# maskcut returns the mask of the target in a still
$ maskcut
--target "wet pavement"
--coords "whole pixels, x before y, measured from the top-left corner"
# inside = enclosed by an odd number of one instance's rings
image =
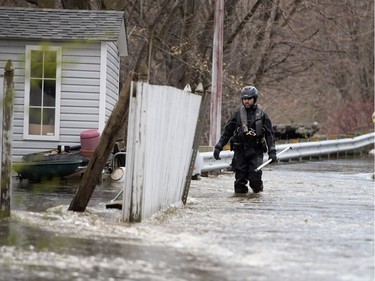
[[[67,211],[77,186],[75,182],[34,185],[14,183],[11,219],[0,221],[0,280],[236,280],[374,280],[374,164],[373,157],[285,163],[267,166],[263,175],[265,189],[263,193],[238,196],[233,195],[233,173],[228,172],[201,178],[197,181],[192,181],[187,205],[183,207],[172,207],[141,223],[129,224],[121,223],[121,210],[105,209],[105,204],[116,195],[121,186],[109,184],[96,188],[86,212],[76,213]]]

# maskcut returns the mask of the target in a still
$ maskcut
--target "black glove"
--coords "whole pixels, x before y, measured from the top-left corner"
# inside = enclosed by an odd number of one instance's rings
[[[277,160],[276,151],[270,151],[269,156],[269,161],[271,159],[272,160],[271,163],[275,163]]]
[[[222,149],[218,148],[219,147],[215,147],[213,155],[216,160],[220,160],[221,158],[220,159],[219,155]]]

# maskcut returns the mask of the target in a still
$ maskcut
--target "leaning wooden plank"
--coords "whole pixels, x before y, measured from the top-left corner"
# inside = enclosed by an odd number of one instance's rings
[[[68,210],[80,212],[84,212],[91,197],[110,153],[116,141],[117,136],[123,125],[128,114],[130,90],[131,81],[133,80],[133,74],[130,74],[127,79],[122,89],[117,103],[111,115],[110,116],[102,133],[100,141],[94,153],[82,178],[78,189],[68,209]]]

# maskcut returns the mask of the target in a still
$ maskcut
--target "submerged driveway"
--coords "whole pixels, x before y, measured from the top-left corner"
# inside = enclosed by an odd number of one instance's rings
[[[250,194],[238,197],[232,194],[233,174],[221,174],[214,178],[206,179],[194,184],[191,195],[196,199],[191,201],[191,207],[195,212],[193,228],[200,229],[198,235],[207,241],[207,250],[215,256],[222,256],[222,260],[227,260],[227,280],[374,280],[374,183],[368,169],[363,166],[361,162],[352,162],[345,160],[329,160],[329,161],[286,164],[274,166],[264,170],[265,191],[259,195]]]
[[[0,248],[2,255],[0,262],[3,280],[203,280],[242,280],[295,280],[328,281],[343,280],[374,281],[374,182],[372,178],[374,172],[373,157],[359,159],[344,159],[287,163],[267,166],[264,170],[264,192],[256,195],[234,196],[233,189],[234,173],[222,173],[216,176],[204,177],[197,181],[192,181],[186,206],[171,207],[141,223],[125,224],[120,222],[121,210],[105,210],[105,202],[101,202],[103,197],[112,198],[119,190],[97,188],[94,195],[95,200],[85,213],[68,212],[67,208],[74,191],[62,195],[60,190],[41,193],[25,190],[15,190],[14,207],[11,221],[0,222]],[[42,204],[47,201],[58,206],[43,211]],[[36,201],[41,203],[34,211],[31,203]],[[29,202],[27,211],[22,202]]]

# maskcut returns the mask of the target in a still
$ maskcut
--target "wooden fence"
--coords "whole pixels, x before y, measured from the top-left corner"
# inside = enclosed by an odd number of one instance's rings
[[[182,204],[184,195],[189,184],[188,180],[191,176],[192,168],[198,146],[194,139],[199,134],[197,130],[201,106],[206,98],[203,90],[193,93],[188,86],[183,90],[167,86],[152,85],[142,82],[133,82],[131,90],[132,96],[130,102],[127,143],[126,176],[122,210],[124,221],[139,222],[168,207],[173,204]]]
[[[0,111],[0,124],[2,124],[3,116],[3,104],[4,92],[6,92],[5,87],[6,89],[6,86],[4,82],[4,77],[2,73],[0,75]],[[3,126],[0,126],[0,136],[2,136],[3,132]],[[2,145],[0,145],[0,155],[2,155]],[[1,162],[3,161],[0,161],[0,172],[2,167]],[[1,196],[0,198],[0,205],[1,203]]]
[[[10,215],[10,206],[12,179],[11,175],[12,141],[13,108],[14,92],[14,70],[12,62],[8,60],[4,70],[4,78],[0,78],[0,87],[3,87],[0,91],[1,108],[0,113],[1,128],[0,129],[1,145],[0,150],[1,154],[0,169],[0,218],[11,216]]]

